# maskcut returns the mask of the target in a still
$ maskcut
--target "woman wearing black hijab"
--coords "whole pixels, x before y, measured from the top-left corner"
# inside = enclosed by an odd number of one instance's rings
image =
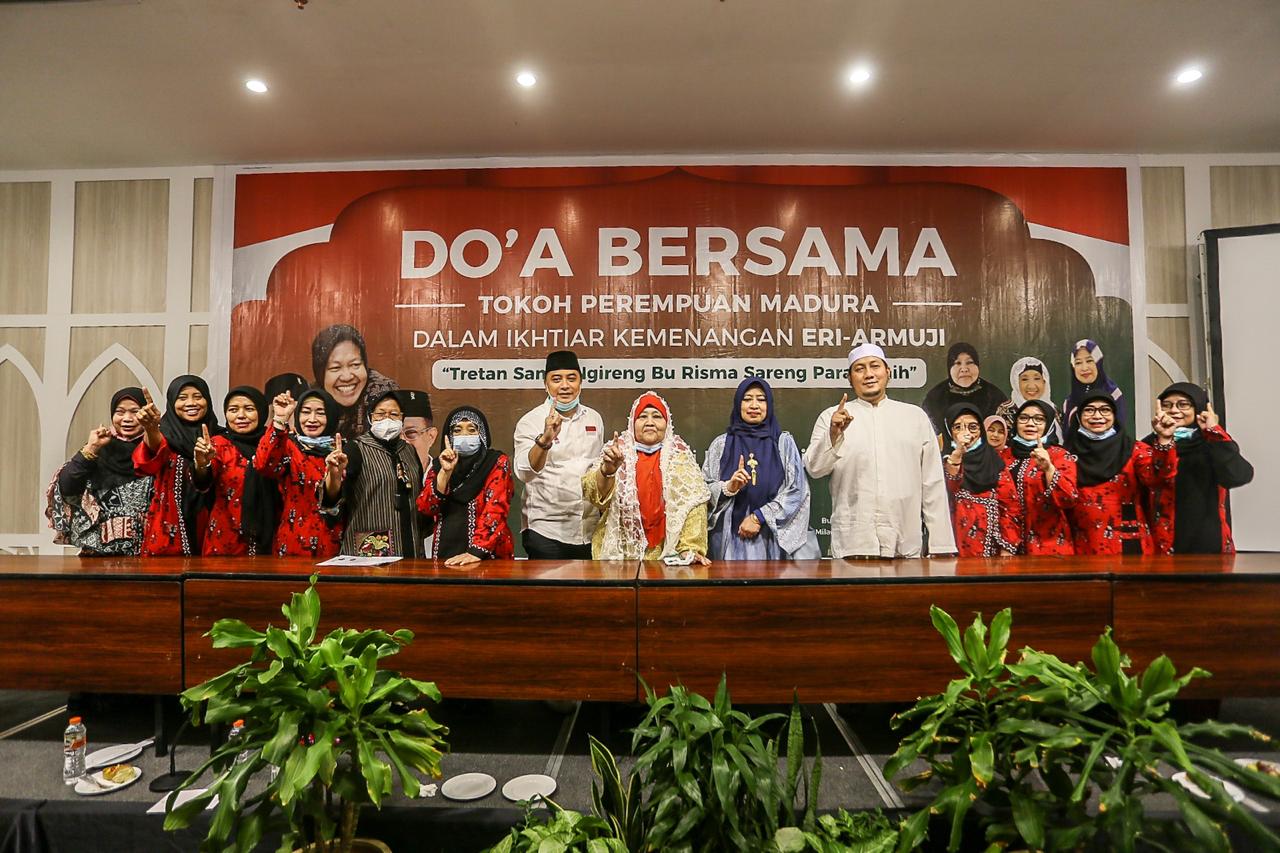
[[[1046,433],[1055,416],[1054,408],[1044,400],[1032,399],[1024,402],[1016,411],[1014,419],[1014,433],[1007,444],[1012,460],[1008,467],[1019,496],[1023,521],[1022,553],[1032,555],[1073,555],[1074,541],[1067,513],[1078,499],[1077,474],[1074,456],[1056,444],[1052,436],[1046,437]]]
[[[1204,389],[1191,383],[1179,382],[1169,386],[1159,395],[1160,410],[1175,422],[1174,435],[1178,458],[1178,468],[1173,487],[1157,488],[1152,496],[1153,533],[1157,553],[1194,554],[1235,553],[1226,504],[1228,490],[1246,485],[1253,480],[1253,467],[1241,454],[1238,445],[1222,427]]]
[[[474,407],[462,406],[451,412],[445,422],[444,447],[428,473],[428,481],[417,501],[418,510],[437,524],[432,556],[452,566],[464,565],[486,559],[512,559],[513,541],[507,518],[514,489],[509,456],[492,448],[488,423],[483,413]]]
[[[337,502],[327,494],[321,501],[322,509],[343,519],[345,527],[342,537],[342,554],[375,557],[390,556],[421,557],[423,539],[429,531],[417,508],[418,495],[422,491],[423,471],[415,448],[402,439],[404,408],[398,391],[390,390],[373,400],[365,433],[353,441],[343,441],[331,457],[343,484]]]
[[[1076,554],[1154,554],[1147,509],[1149,490],[1172,484],[1178,465],[1178,457],[1173,440],[1174,422],[1167,414],[1158,414],[1153,420],[1153,441],[1135,441],[1117,420],[1116,403],[1110,392],[1097,390],[1083,396],[1068,427],[1066,446],[1076,457],[1079,498],[1070,511]]]
[[[342,482],[336,466],[342,449],[341,438],[336,432],[338,408],[330,395],[320,387],[303,390],[296,400],[288,393],[281,393],[272,400],[273,413],[271,427],[264,433],[254,457],[254,467],[259,474],[275,481],[281,500],[280,518],[271,551],[278,556],[303,556],[322,561],[337,555],[341,547],[342,524],[333,514],[322,510],[320,500],[323,493],[336,500]]]
[[[983,418],[993,415],[1005,400],[1005,394],[995,386],[980,378],[980,360],[976,348],[969,343],[959,342],[950,347],[947,356],[948,378],[934,386],[927,394],[922,405],[931,422],[936,433],[945,437],[947,433],[945,414],[951,406],[961,403],[967,403],[976,407]]]
[[[1001,455],[984,439],[981,412],[969,402],[951,405],[945,414],[954,450],[943,459],[947,488],[952,501],[952,517],[959,556],[1010,556],[1020,552],[1022,533],[1022,510],[1017,489]]]
[[[171,381],[166,394],[166,410],[162,416],[144,389],[145,403],[137,416],[144,428],[144,437],[132,454],[136,473],[154,477],[152,499],[148,510],[141,552],[143,556],[199,555],[208,517],[206,495],[195,488],[192,480],[194,447],[204,431],[213,436],[222,431],[209,404],[209,387],[203,379],[194,375],[182,375]]]
[[[55,543],[81,548],[81,555],[139,555],[141,548],[146,517],[151,497],[152,477],[135,472],[132,456],[144,433],[138,414],[147,401],[142,388],[128,387],[115,392],[111,401],[111,428],[100,425],[91,430],[85,445],[56,474],[47,493],[46,515],[55,533]]]
[[[216,436],[204,434],[197,440],[194,449],[195,482],[199,488],[212,491],[212,503],[201,554],[205,556],[249,556],[269,553],[278,521],[279,499],[274,484],[254,470],[253,457],[265,431],[267,404],[261,392],[252,386],[240,386],[230,390],[224,399],[224,413],[227,423],[226,431]]]

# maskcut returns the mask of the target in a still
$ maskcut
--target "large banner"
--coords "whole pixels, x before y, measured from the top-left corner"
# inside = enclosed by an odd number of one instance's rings
[[[1010,393],[1010,368],[1020,356],[1041,359],[1049,373],[1051,397],[1059,405],[1071,387],[1071,344],[1084,337],[1100,343],[1108,375],[1131,395],[1134,363],[1126,177],[1123,168],[1015,167],[807,167],[802,166],[542,168],[242,174],[236,184],[230,382],[260,385],[273,374],[290,370],[326,382],[316,336],[335,323],[354,326],[368,344],[365,371],[327,379],[339,402],[353,404],[374,379],[429,391],[437,419],[464,401],[487,412],[498,448],[508,450],[518,416],[543,401],[541,369],[547,351],[573,348],[585,366],[584,402],[603,413],[607,431],[622,430],[632,401],[645,389],[657,389],[671,402],[675,429],[701,451],[727,426],[733,390],[744,377],[765,377],[775,389],[779,420],[804,449],[817,414],[846,391],[846,353],[863,340],[883,345],[892,361],[891,396],[918,404],[932,385],[948,380],[946,353],[958,341],[975,345],[983,379]],[[812,522],[825,543],[830,503],[825,483],[817,483]]]

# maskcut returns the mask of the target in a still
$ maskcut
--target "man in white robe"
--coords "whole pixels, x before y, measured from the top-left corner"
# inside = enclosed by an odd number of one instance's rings
[[[885,352],[874,344],[862,344],[850,353],[849,381],[856,398],[850,402],[846,393],[840,404],[823,411],[817,419],[804,459],[807,472],[815,479],[831,475],[831,554],[835,557],[894,557],[917,558],[922,555],[922,521],[928,532],[930,555],[955,554],[956,549],[937,438],[922,408],[887,398],[889,371]]]

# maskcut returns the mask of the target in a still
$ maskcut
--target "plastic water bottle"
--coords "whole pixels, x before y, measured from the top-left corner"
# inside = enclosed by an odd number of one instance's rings
[[[78,780],[84,777],[86,768],[87,730],[80,716],[70,718],[68,726],[64,732],[64,758],[63,779],[65,784],[72,785]]]
[[[229,734],[228,739],[228,743],[240,743],[243,739],[243,735],[245,724],[244,719],[239,719],[234,722]],[[250,751],[246,749],[241,751],[236,757],[233,763],[238,764],[246,762],[250,759],[251,755]]]

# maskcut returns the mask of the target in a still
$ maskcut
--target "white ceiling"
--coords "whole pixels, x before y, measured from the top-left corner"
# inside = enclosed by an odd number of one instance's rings
[[[300,12],[291,0],[97,0],[12,4],[0,1],[0,169],[321,161],[503,155],[1007,152],[1160,153],[1280,151],[1280,0],[534,0],[313,0]],[[877,76],[864,92],[851,91],[842,76],[859,59],[873,62]],[[1202,83],[1184,90],[1171,85],[1172,74],[1193,59],[1206,67]],[[529,91],[514,85],[514,73],[531,67],[541,82]],[[255,97],[242,86],[253,75],[269,82],[270,94]]]

